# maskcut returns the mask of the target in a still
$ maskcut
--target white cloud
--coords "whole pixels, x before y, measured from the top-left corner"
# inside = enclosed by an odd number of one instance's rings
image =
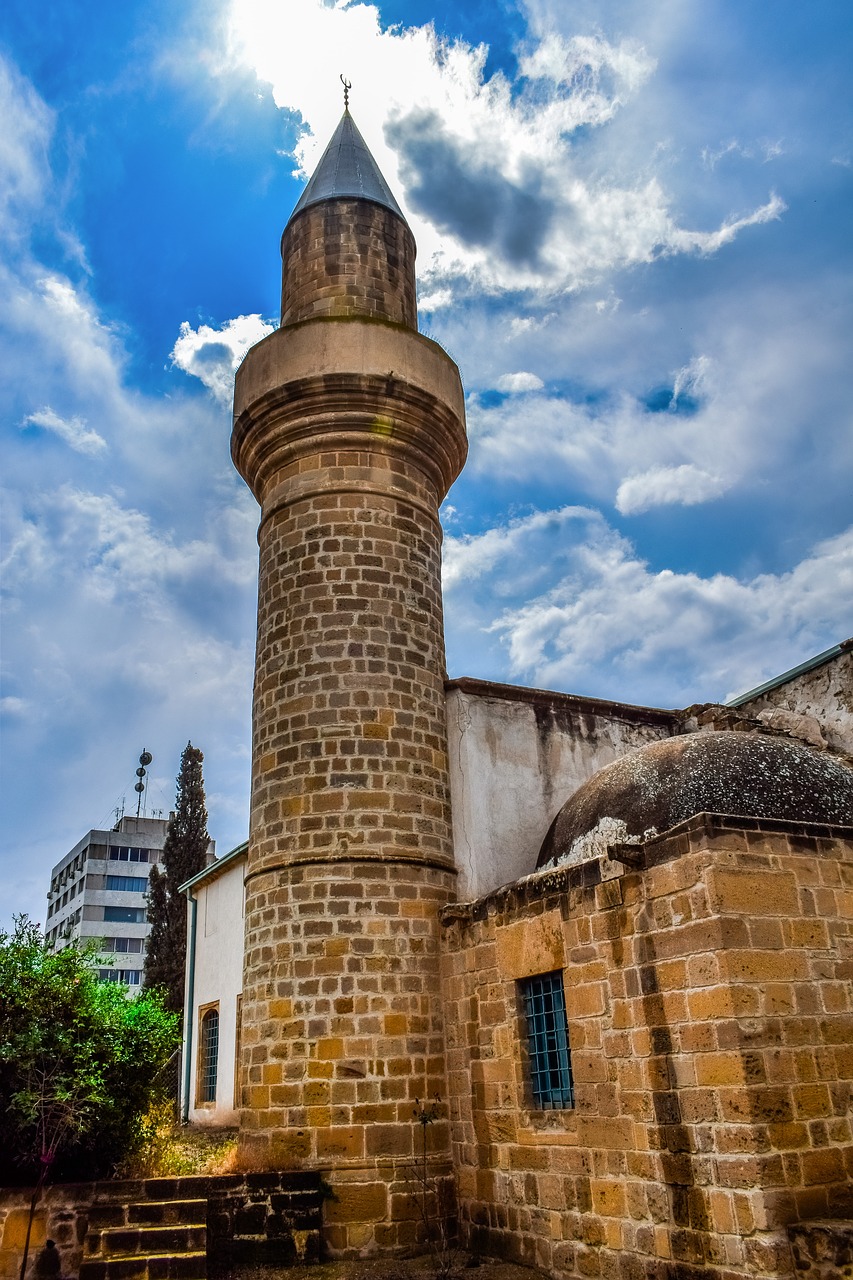
[[[623,480],[617,491],[615,505],[624,516],[638,514],[657,506],[675,504],[687,506],[695,505],[720,496],[728,487],[728,482],[718,475],[711,474],[691,464],[684,464],[677,467],[658,467]]]
[[[769,141],[765,139],[758,142],[753,146],[745,146],[736,140],[732,140],[715,148],[706,147],[702,149],[701,157],[704,165],[709,169],[713,171],[724,158],[731,155],[738,155],[749,161],[759,154],[762,163],[766,164],[784,154],[784,148],[780,140]]]
[[[28,709],[28,705],[24,699],[10,695],[0,698],[0,714],[11,716],[21,716],[27,713]]]
[[[12,699],[6,746],[25,759],[51,759],[55,771],[54,821],[66,805],[82,824],[77,807],[80,790],[90,807],[88,823],[101,811],[122,750],[130,761],[146,742],[158,755],[166,749],[175,760],[188,737],[206,750],[211,791],[234,788],[234,772],[245,781],[252,665],[252,616],[255,599],[255,556],[250,542],[254,511],[239,519],[230,510],[207,509],[203,536],[183,538],[117,497],[68,486],[31,495],[23,502],[4,492],[5,677]],[[60,743],[73,754],[74,768],[60,768],[54,756]],[[28,710],[12,721],[18,702]],[[233,814],[224,825],[235,826]]]
[[[6,301],[0,328],[6,331],[7,341],[17,343],[16,362],[3,371],[3,377],[38,393],[39,400],[30,412],[38,412],[48,398],[56,413],[65,418],[79,415],[65,413],[64,404],[96,397],[101,404],[114,404],[123,394],[122,386],[126,357],[117,332],[99,319],[96,307],[81,287],[58,273],[39,273],[40,263],[19,262],[17,272],[3,271]]]
[[[273,326],[263,320],[259,314],[236,316],[218,328],[203,324],[194,330],[187,321],[182,322],[179,335],[171,352],[172,363],[188,374],[199,378],[221,404],[229,406],[233,397],[234,374],[249,348],[273,331]]]
[[[521,393],[541,390],[544,386],[544,382],[535,374],[523,371],[505,374],[498,378],[496,385],[497,390],[509,393]]]
[[[162,589],[174,590],[195,581],[199,589],[209,581],[250,586],[255,568],[250,557],[235,553],[242,531],[237,525],[220,524],[211,537],[180,542],[155,528],[149,515],[122,504],[114,495],[86,492],[68,485],[56,490],[31,499],[28,515],[22,515],[7,535],[4,575],[8,589],[33,586],[37,577],[58,583],[63,577],[82,596],[103,602],[116,602]]]
[[[744,578],[651,570],[629,543],[592,510],[566,508],[551,512],[537,512],[469,538],[447,537],[445,554],[451,662],[457,647],[496,636],[505,648],[513,675],[529,684],[643,702],[686,702],[731,696],[818,650],[825,634],[846,635],[849,628],[849,602],[853,595],[853,529],[823,542],[789,572]]]
[[[475,535],[468,534],[446,538],[443,549],[442,578],[444,589],[449,592],[461,585],[481,578],[511,559],[519,545],[530,542],[533,535],[551,535],[562,530],[567,522],[584,521],[597,518],[595,513],[585,508],[567,507],[557,511],[536,513],[529,516],[516,518],[503,525]],[[529,566],[524,579],[529,581]],[[518,577],[513,577],[513,584],[518,585]]]
[[[714,230],[695,230],[680,226],[659,173],[644,173],[636,159],[604,174],[582,159],[574,144],[577,130],[603,130],[627,107],[655,73],[655,59],[637,39],[608,40],[600,32],[563,36],[552,30],[528,36],[514,84],[502,72],[486,77],[486,46],[438,38],[432,25],[382,28],[375,4],[292,0],[285,10],[277,0],[231,0],[224,67],[249,67],[270,86],[277,106],[299,113],[305,126],[294,152],[300,172],[310,173],[335,126],[341,105],[303,49],[322,49],[325,66],[345,66],[351,82],[353,113],[392,189],[401,193],[419,245],[425,310],[438,308],[460,286],[494,293],[522,288],[553,296],[598,279],[615,268],[650,262],[669,253],[713,253],[747,227],[779,216],[785,206],[776,196],[752,212],[726,219]],[[382,84],[381,95],[359,91],[372,84]]]
[[[673,227],[670,235],[669,246],[671,251],[686,251],[695,250],[703,254],[712,254],[725,245],[732,242],[740,231],[746,228],[777,220],[788,209],[785,203],[776,193],[771,193],[770,199],[763,205],[753,211],[738,218],[727,219],[717,230],[710,232],[690,231]]]
[[[534,80],[546,80],[572,89],[580,123],[600,123],[610,118],[623,100],[620,94],[628,95],[640,88],[655,68],[656,63],[639,43],[627,41],[615,47],[599,36],[576,35],[566,40],[554,31],[543,37],[532,51],[520,59],[519,68],[521,76]],[[614,80],[614,89],[610,94],[605,91],[603,77]]]
[[[713,170],[722,159],[729,155],[733,154],[742,153],[742,148],[736,140],[732,140],[727,143],[720,145],[717,149],[704,148],[702,152],[702,160],[706,167]]]
[[[0,505],[4,615],[3,677],[7,843],[17,858],[22,837],[42,879],[57,854],[102,814],[125,752],[129,775],[144,742],[161,757],[166,778],[173,774],[188,736],[205,748],[212,828],[224,839],[243,836],[248,788],[248,747],[256,561],[257,506],[231,468],[228,452],[229,415],[207,397],[180,389],[176,370],[171,395],[149,395],[136,388],[122,328],[108,320],[96,301],[97,280],[82,284],[63,269],[69,262],[84,271],[86,255],[73,230],[59,225],[63,195],[47,161],[53,115],[30,86],[0,59],[0,102],[7,127],[0,142],[0,294],[0,399],[4,405],[4,489]],[[33,836],[29,788],[35,760],[51,777],[51,797],[38,837]],[[226,326],[225,342],[235,347],[260,335],[249,319]],[[33,882],[8,899],[23,906],[40,897],[44,885]],[[2,877],[11,893],[18,869]]]
[[[560,487],[582,499],[634,512],[657,501],[707,501],[737,489],[766,500],[795,501],[806,491],[836,494],[837,503],[853,458],[847,394],[849,355],[844,339],[852,323],[847,281],[837,274],[741,293],[737,290],[697,302],[682,298],[652,312],[626,308],[600,316],[591,298],[576,300],[557,317],[530,327],[480,322],[470,314],[442,330],[451,351],[465,343],[481,388],[493,387],[508,361],[547,380],[548,389],[526,395],[522,415],[512,400],[492,405],[476,390],[468,396],[469,475]],[[587,381],[566,377],[581,370]]]
[[[685,395],[701,395],[708,387],[708,380],[711,367],[711,360],[706,355],[699,355],[693,359],[685,366],[678,370],[673,380],[673,391],[669,409],[674,411],[678,405],[679,398]]]
[[[25,79],[8,60],[0,56],[0,116],[4,123],[0,136],[0,234],[16,235],[24,229],[17,215],[40,199],[49,180],[47,153],[53,130],[54,114]]]
[[[54,433],[75,451],[90,456],[96,456],[107,448],[106,440],[92,429],[88,428],[84,420],[77,417],[63,419],[48,406],[28,415],[24,425],[30,424]]]
[[[421,313],[431,313],[451,305],[453,301],[453,291],[448,288],[439,288],[430,293],[426,293],[418,296],[418,308]]]

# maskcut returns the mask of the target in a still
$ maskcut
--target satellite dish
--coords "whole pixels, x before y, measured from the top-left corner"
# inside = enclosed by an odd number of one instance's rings
[[[141,794],[145,789],[145,785],[141,780],[135,784],[135,788],[134,788],[137,792]]]
[[[138,767],[136,772],[137,777],[141,779],[146,776],[146,771],[143,767]]]
[[[143,751],[139,758],[141,766],[147,766],[152,762],[153,758],[152,754],[146,750]]]

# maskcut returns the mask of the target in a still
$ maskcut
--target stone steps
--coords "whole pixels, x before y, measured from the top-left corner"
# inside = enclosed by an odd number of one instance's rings
[[[84,1244],[79,1280],[206,1280],[207,1218],[207,1200],[199,1199],[141,1201],[127,1204],[105,1203],[93,1205],[89,1215],[88,1231]]]
[[[88,1214],[89,1230],[137,1225],[181,1225],[190,1226],[205,1225],[207,1212],[207,1198],[188,1199],[140,1201],[124,1205],[118,1203],[97,1203],[92,1206]]]
[[[133,1256],[83,1260],[80,1270],[80,1280],[206,1280],[207,1272],[206,1251],[178,1254],[142,1254]]]

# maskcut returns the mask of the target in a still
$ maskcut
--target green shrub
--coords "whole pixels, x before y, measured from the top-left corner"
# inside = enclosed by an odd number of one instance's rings
[[[178,1044],[178,1018],[165,1010],[159,993],[149,990],[130,1000],[120,984],[98,982],[95,969],[96,951],[70,946],[57,951],[45,941],[37,925],[20,916],[11,933],[0,931],[0,1097],[6,1105],[0,1104],[0,1182],[40,1181],[49,1170],[52,1178],[76,1179],[106,1176],[139,1145],[142,1139],[141,1118],[162,1090],[163,1069]]]

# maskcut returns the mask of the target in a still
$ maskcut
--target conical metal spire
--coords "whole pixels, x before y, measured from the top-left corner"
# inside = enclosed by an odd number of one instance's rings
[[[361,198],[387,207],[405,222],[405,218],[393,195],[347,109],[346,109],[318,165],[294,209],[289,221],[309,205],[336,198]]]

